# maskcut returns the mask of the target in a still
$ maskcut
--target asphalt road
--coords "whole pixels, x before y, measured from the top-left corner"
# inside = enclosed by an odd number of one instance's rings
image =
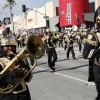
[[[33,78],[32,78],[31,82],[27,83],[29,87],[31,95],[32,100],[94,100],[97,94],[94,83],[88,83],[88,60],[83,59],[73,60],[71,57],[72,56],[70,53],[70,55],[71,60],[66,60],[66,53],[63,48],[56,47],[56,51],[57,49],[58,59],[56,63],[56,72],[52,73],[51,74],[48,70],[47,55],[45,55],[41,58],[37,60],[37,65],[33,71],[32,74],[33,74]],[[76,56],[77,58],[81,53],[78,52],[78,46],[75,45],[74,48]]]

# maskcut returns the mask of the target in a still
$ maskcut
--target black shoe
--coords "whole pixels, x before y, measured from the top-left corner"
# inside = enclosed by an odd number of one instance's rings
[[[73,58],[73,60],[78,60],[75,58]]]
[[[52,70],[50,67],[49,72],[54,72],[53,69]]]
[[[52,68],[53,72],[55,72],[55,67]]]

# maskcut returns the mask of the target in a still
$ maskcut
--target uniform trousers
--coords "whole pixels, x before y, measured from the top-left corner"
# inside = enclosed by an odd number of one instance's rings
[[[78,42],[79,48],[79,52],[81,52],[82,47],[80,42],[79,44]]]
[[[73,47],[69,47],[67,51],[67,58],[69,58],[69,55],[70,51],[71,51],[73,59],[74,57],[75,59],[75,55]]]
[[[94,100],[100,100],[100,82],[95,82],[97,93],[98,93],[96,99]]]
[[[48,53],[48,62],[49,68],[53,69],[53,68],[55,65],[55,63],[57,59],[57,55],[55,49],[53,49],[49,52]]]
[[[59,40],[59,48],[60,46],[63,47],[63,40]]]
[[[66,50],[67,46],[67,41],[65,41],[65,45],[64,50]]]

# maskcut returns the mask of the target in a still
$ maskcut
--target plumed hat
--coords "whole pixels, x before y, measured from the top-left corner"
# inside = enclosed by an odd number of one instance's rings
[[[96,10],[94,14],[94,23],[96,23],[96,19],[97,17],[100,13],[100,5]]]
[[[16,47],[16,40],[13,38],[12,37],[10,33],[9,35],[10,31],[10,28],[8,26],[5,30],[3,37],[1,39],[1,46],[11,45],[15,45]]]
[[[94,16],[94,23],[96,23],[97,28],[100,28],[100,5],[96,10]]]

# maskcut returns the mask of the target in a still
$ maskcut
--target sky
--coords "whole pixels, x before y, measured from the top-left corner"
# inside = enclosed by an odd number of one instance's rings
[[[22,5],[26,5],[27,8],[32,8],[30,9],[36,8],[40,8],[38,7],[44,6],[45,2],[55,1],[56,2],[56,6],[58,6],[58,1],[60,0],[14,0],[16,3],[17,4],[13,7],[12,12],[14,15],[18,15],[22,14]],[[3,20],[4,16],[5,18],[7,14],[7,17],[10,17],[10,12],[9,8],[5,8],[4,10],[2,4],[3,6],[6,2],[6,0],[0,0],[0,13],[1,11],[0,16],[0,20]],[[89,2],[93,2],[96,0],[89,0]]]

